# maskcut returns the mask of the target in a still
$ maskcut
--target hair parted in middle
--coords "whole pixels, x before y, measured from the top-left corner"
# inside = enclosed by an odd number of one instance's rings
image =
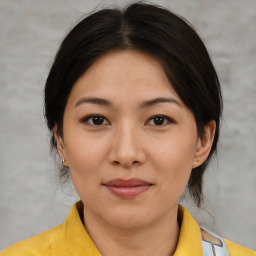
[[[171,85],[184,103],[194,114],[199,138],[204,136],[204,127],[213,119],[216,123],[216,131],[211,151],[206,161],[200,166],[193,169],[188,184],[189,193],[199,207],[203,198],[202,188],[204,171],[216,150],[219,136],[220,121],[222,110],[222,100],[220,84],[215,70],[205,46],[201,39],[189,23],[183,18],[162,7],[150,4],[134,3],[123,9],[103,9],[92,14],[83,19],[70,31],[61,44],[49,73],[45,87],[45,115],[48,127],[51,133],[51,147],[56,150],[56,142],[52,131],[56,125],[58,134],[62,137],[63,117],[67,100],[73,86],[80,76],[100,57],[113,50],[135,50],[149,55],[155,58],[160,62]],[[62,174],[68,172],[63,168]]]

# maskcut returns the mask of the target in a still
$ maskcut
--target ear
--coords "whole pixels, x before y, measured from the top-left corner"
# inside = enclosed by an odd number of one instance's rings
[[[198,138],[197,146],[195,155],[193,163],[192,168],[195,168],[201,165],[207,158],[210,152],[214,138],[216,127],[216,122],[213,120],[211,120],[204,128],[204,134],[202,138]]]
[[[58,153],[64,167],[68,167],[66,154],[65,152],[65,148],[63,138],[58,134],[57,129],[57,125],[55,125],[53,129],[54,136],[55,140],[56,140]]]

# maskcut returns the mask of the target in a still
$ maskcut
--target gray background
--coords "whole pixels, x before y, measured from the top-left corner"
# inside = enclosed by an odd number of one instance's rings
[[[0,0],[0,166],[0,250],[19,240],[29,237],[61,223],[65,218],[77,197],[71,185],[60,186],[54,162],[49,152],[48,134],[43,117],[43,86],[55,53],[63,37],[80,16],[91,11],[100,3],[100,7],[115,3],[115,1],[76,0],[70,1]],[[184,16],[192,23],[204,40],[208,48],[219,75],[223,90],[225,109],[218,157],[209,168],[205,184],[206,201],[205,210],[196,210],[187,200],[183,201],[192,211],[196,218],[225,237],[256,250],[256,104],[256,0],[175,0],[163,1],[154,2],[163,5]],[[120,5],[123,1],[116,1]]]

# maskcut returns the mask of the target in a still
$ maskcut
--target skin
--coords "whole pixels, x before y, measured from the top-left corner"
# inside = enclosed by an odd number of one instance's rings
[[[192,170],[204,162],[209,154],[215,131],[215,121],[210,122],[205,128],[205,135],[202,139],[198,137],[196,124],[193,114],[183,103],[172,87],[166,76],[160,63],[152,57],[136,51],[127,50],[110,52],[99,58],[75,83],[68,99],[64,114],[63,131],[63,138],[58,135],[55,128],[55,136],[60,157],[66,159],[64,165],[69,167],[74,186],[84,204],[84,216],[86,228],[100,252],[104,255],[169,255],[173,254],[177,245],[179,233],[179,227],[177,219],[178,201],[186,186]],[[146,191],[133,198],[120,198],[109,191],[103,184],[117,178],[127,179],[136,178],[149,182],[152,186]],[[101,115],[99,125],[95,125],[95,119],[87,116],[93,114]],[[88,98],[99,98],[100,100],[88,100]],[[157,98],[169,99],[160,102]],[[161,116],[157,124],[156,115]]]

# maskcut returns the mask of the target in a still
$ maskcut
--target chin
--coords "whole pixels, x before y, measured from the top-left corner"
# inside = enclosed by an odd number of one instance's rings
[[[145,209],[140,210],[138,207],[134,207],[130,208],[126,207],[122,207],[122,209],[117,209],[108,213],[108,216],[106,216],[107,221],[112,225],[119,228],[128,229],[133,230],[131,229],[136,229],[150,225],[150,223],[154,222],[154,217],[149,215],[149,211]]]

